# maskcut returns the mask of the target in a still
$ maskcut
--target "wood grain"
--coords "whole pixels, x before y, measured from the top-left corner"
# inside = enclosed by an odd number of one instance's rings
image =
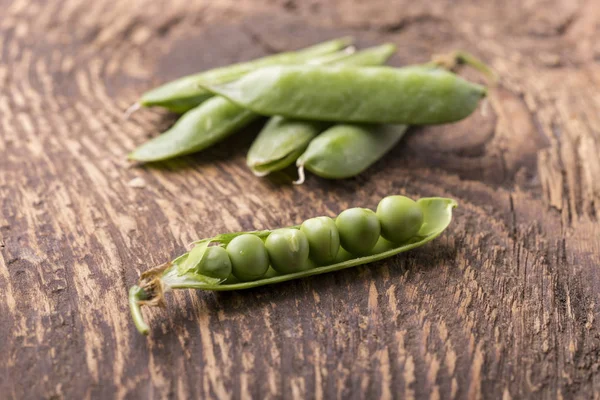
[[[427,398],[431,399],[486,398],[600,398],[600,328],[597,316],[600,300],[600,180],[600,83],[599,8],[594,0],[547,0],[491,2],[378,0],[366,2],[340,1],[112,1],[108,2],[0,0],[0,391],[3,398]],[[431,55],[461,47],[479,55],[499,72],[502,84],[491,92],[485,111],[453,125],[413,129],[396,149],[359,178],[338,182],[309,178],[301,188],[285,184],[282,179],[258,180],[245,167],[244,156],[259,124],[204,152],[155,167],[134,167],[124,161],[126,153],[174,122],[174,116],[147,109],[124,121],[121,112],[144,90],[172,78],[206,68],[300,47],[345,34],[355,34],[361,46],[389,40],[399,46],[394,65],[425,61]],[[137,334],[128,314],[125,292],[143,270],[180,254],[191,240],[223,232],[290,225],[314,215],[332,215],[349,206],[374,207],[382,196],[395,192],[415,197],[435,195],[453,197],[461,204],[447,234],[425,247],[374,265],[233,294],[181,291],[169,297],[167,310],[144,310],[153,330],[149,339]]]

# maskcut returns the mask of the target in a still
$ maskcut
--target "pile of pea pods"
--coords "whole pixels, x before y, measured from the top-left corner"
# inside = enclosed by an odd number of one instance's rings
[[[383,65],[395,51],[394,44],[385,44],[357,51],[352,45],[352,38],[339,38],[293,52],[286,52],[202,72],[172,81],[145,93],[134,108],[158,106],[183,115],[168,131],[143,144],[129,154],[129,159],[144,163],[161,161],[201,151],[240,130],[261,117],[269,118],[248,151],[247,164],[255,175],[262,176],[287,168],[295,163],[298,170],[298,183],[303,183],[305,170],[324,178],[339,179],[356,176],[382,157],[399,142],[409,125],[443,124],[458,121],[470,115],[487,92],[485,87],[468,81],[451,72],[449,67],[460,62],[467,63],[489,74],[485,65],[468,54],[456,52],[444,62],[434,61],[420,65],[395,68]]]
[[[196,241],[190,251],[169,262],[144,272],[139,281],[129,292],[129,304],[134,323],[140,333],[148,334],[150,330],[142,315],[141,306],[164,305],[164,292],[177,289],[199,289],[217,291],[227,291],[253,288],[335,271],[381,260],[423,245],[439,236],[450,225],[453,209],[458,205],[454,200],[447,198],[423,198],[416,201],[400,195],[384,197],[379,203],[376,210],[357,207],[344,210],[334,218],[323,216],[307,219],[300,225],[271,230],[228,233]]]

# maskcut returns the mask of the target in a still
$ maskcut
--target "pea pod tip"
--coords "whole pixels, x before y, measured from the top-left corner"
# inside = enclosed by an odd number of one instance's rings
[[[353,36],[349,35],[348,36],[344,36],[337,39],[336,38],[337,41],[341,46],[343,48],[350,46],[354,43],[355,39]]]
[[[140,156],[137,151],[134,151],[127,154],[126,159],[134,165],[140,165],[152,160],[149,160],[144,157],[140,157]]]
[[[305,177],[304,166],[303,164],[299,164],[298,167],[297,171],[298,173],[298,179],[294,181],[293,182],[294,185],[300,185],[304,183],[305,181]]]
[[[149,326],[145,322],[141,311],[141,307],[143,300],[147,297],[145,292],[142,288],[137,285],[135,285],[130,288],[128,297],[130,309],[134,323],[135,327],[140,333],[144,335],[148,335],[150,330]]]
[[[123,117],[125,120],[129,119],[132,114],[137,111],[141,109],[142,106],[141,103],[137,102],[127,108],[124,112]]]
[[[254,176],[259,177],[261,178],[266,176],[269,175],[270,172],[268,171],[260,171],[252,167],[250,168]]]

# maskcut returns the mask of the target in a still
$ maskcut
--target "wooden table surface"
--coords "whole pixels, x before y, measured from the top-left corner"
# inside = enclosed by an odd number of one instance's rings
[[[153,398],[444,398],[599,398],[600,339],[600,224],[600,12],[596,0],[468,1],[235,0],[203,1],[48,1],[0,0],[0,394],[8,399]],[[155,110],[143,110],[124,121],[123,110],[148,88],[187,73],[308,45],[349,33],[363,46],[389,41],[399,46],[392,65],[426,61],[432,54],[461,48],[480,56],[501,75],[501,85],[490,92],[488,105],[463,122],[444,126],[412,129],[403,142],[372,168],[353,180],[327,181],[310,176],[302,187],[292,186],[281,179],[257,179],[245,168],[244,156],[259,124],[207,151],[155,167],[131,167],[125,160],[126,153],[172,124],[175,116]],[[223,232],[290,225],[316,215],[333,215],[350,206],[373,207],[386,194],[453,197],[460,203],[452,225],[441,238],[417,250],[372,265],[233,294],[182,290],[169,296],[167,309],[144,310],[153,331],[147,339],[137,333],[130,319],[125,294],[143,270],[182,253],[190,241]],[[477,80],[477,74],[464,70],[466,76]]]

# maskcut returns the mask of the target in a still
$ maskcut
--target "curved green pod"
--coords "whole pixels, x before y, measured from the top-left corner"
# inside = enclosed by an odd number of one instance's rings
[[[356,176],[377,161],[397,144],[404,135],[407,129],[407,125],[376,125],[338,124],[328,129],[311,141],[306,150],[296,161],[299,173],[299,180],[294,183],[301,184],[304,180],[304,169],[324,178],[333,179],[342,179]]]
[[[340,270],[381,260],[424,245],[439,236],[449,225],[452,219],[452,211],[458,204],[451,198],[421,198],[416,202],[423,212],[423,222],[417,234],[404,243],[396,244],[381,239],[369,255],[355,256],[341,250],[333,264],[315,266],[293,273],[278,273],[272,269],[262,278],[248,282],[241,282],[234,278],[220,279],[200,275],[197,271],[197,265],[201,263],[209,245],[227,246],[232,240],[243,235],[253,235],[265,242],[272,231],[269,230],[223,234],[196,242],[196,246],[192,251],[181,256],[172,261],[143,273],[138,284],[132,287],[129,293],[129,303],[132,317],[139,332],[149,334],[149,326],[144,322],[140,307],[144,305],[163,305],[165,291],[177,289],[199,289],[221,291],[242,290]],[[299,226],[293,226],[292,229],[299,229]]]
[[[295,162],[297,158],[301,155],[312,140],[327,126],[326,123],[311,121],[289,119],[280,116],[276,116],[269,119],[269,120],[252,144],[247,155],[247,165],[256,176],[265,176],[272,172],[283,169]]]
[[[314,121],[292,119],[276,116],[270,119],[250,147],[247,157],[247,165],[256,176],[264,176],[293,164],[304,151],[312,140],[327,127],[326,123]],[[372,66],[384,64],[395,51],[395,45],[388,43],[360,51],[352,56],[333,63],[348,66]]]
[[[220,96],[215,96],[186,113],[167,131],[143,144],[127,156],[131,160],[142,162],[157,162],[201,151],[234,133],[243,127],[258,119],[260,115],[243,108]],[[309,62],[314,63],[331,63],[357,65],[372,65],[381,62],[382,58],[389,58],[390,44],[352,53],[344,51],[313,58]],[[294,158],[288,165],[294,162]]]
[[[258,69],[233,82],[219,85],[202,85],[207,89],[259,114],[270,116],[279,115],[291,118],[325,121],[394,124],[438,124],[458,121],[470,115],[476,108],[480,99],[486,95],[486,88],[463,79],[455,74],[440,68],[427,68],[416,66],[400,68],[379,67],[317,66],[304,65],[300,66],[273,66]]]
[[[251,111],[242,108],[230,101],[220,96],[214,96],[195,108],[184,114],[170,129],[141,145],[128,155],[129,160],[144,162],[156,162],[201,151],[221,140],[260,117]]]
[[[352,38],[346,37],[325,42],[294,52],[285,52],[244,62],[213,69],[196,74],[190,75],[174,80],[148,91],[141,96],[139,103],[143,107],[159,106],[177,113],[183,113],[195,107],[213,95],[197,85],[200,83],[209,83],[214,84],[228,82],[237,79],[247,73],[258,68],[270,65],[303,63],[315,57],[323,56],[337,51],[346,47],[352,43]]]

